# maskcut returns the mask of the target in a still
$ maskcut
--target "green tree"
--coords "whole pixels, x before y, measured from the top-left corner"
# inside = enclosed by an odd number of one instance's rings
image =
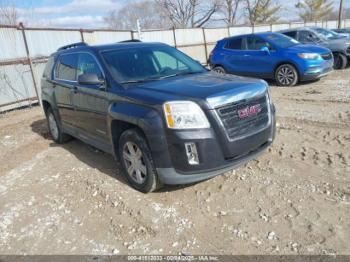
[[[270,0],[246,0],[246,4],[247,16],[250,24],[252,25],[257,24],[272,23],[276,22],[279,18],[276,14],[281,9],[281,5],[280,5],[274,2],[276,1]]]
[[[300,10],[299,17],[305,21],[319,21],[323,20],[327,18],[332,14],[333,8],[333,2],[332,2],[328,0],[305,0],[296,4],[296,8]]]

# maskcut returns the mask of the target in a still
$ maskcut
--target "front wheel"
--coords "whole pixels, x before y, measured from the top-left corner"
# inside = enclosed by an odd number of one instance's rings
[[[153,163],[152,156],[145,138],[141,132],[137,129],[129,129],[124,132],[121,136],[119,140],[119,146],[118,150],[123,173],[125,177],[131,186],[140,191],[146,193],[154,191],[159,188],[160,188],[161,184],[159,180]]]
[[[276,83],[280,86],[293,86],[297,84],[298,80],[298,73],[296,69],[293,65],[289,64],[283,64],[276,69],[275,74],[275,79]]]
[[[220,66],[216,66],[211,70],[219,74],[226,74],[226,70],[222,67]]]
[[[337,70],[342,69],[344,69],[346,67],[347,63],[347,57],[344,55],[340,53],[336,53],[335,55],[334,53],[334,64],[333,68]]]

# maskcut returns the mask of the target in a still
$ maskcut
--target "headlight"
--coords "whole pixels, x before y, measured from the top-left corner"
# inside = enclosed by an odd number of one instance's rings
[[[210,125],[204,113],[201,109],[196,103],[189,101],[175,101],[171,102],[166,102],[163,106],[164,113],[168,128],[175,129],[184,129],[205,128],[209,128]]]
[[[299,53],[298,56],[303,59],[310,60],[315,60],[320,58],[320,55],[316,53]]]

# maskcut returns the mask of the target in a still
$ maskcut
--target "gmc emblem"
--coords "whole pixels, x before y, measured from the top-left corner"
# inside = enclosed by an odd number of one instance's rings
[[[249,117],[249,116],[259,114],[257,113],[261,112],[261,106],[260,104],[256,104],[256,105],[245,107],[247,108],[240,109],[237,111],[238,113],[239,118],[242,119]]]

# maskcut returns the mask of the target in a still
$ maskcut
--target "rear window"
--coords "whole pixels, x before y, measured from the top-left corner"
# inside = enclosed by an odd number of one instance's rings
[[[54,63],[54,57],[49,57],[48,61],[47,62],[43,73],[43,77],[46,78],[51,78],[51,74]]]
[[[59,57],[55,72],[55,78],[63,80],[72,81],[76,81],[78,55],[76,54],[64,54]]]
[[[291,31],[289,32],[284,32],[283,34],[290,37],[295,39],[296,37],[296,31]]]
[[[242,50],[242,38],[235,38],[233,39],[229,39],[226,43],[225,48],[235,50]]]

